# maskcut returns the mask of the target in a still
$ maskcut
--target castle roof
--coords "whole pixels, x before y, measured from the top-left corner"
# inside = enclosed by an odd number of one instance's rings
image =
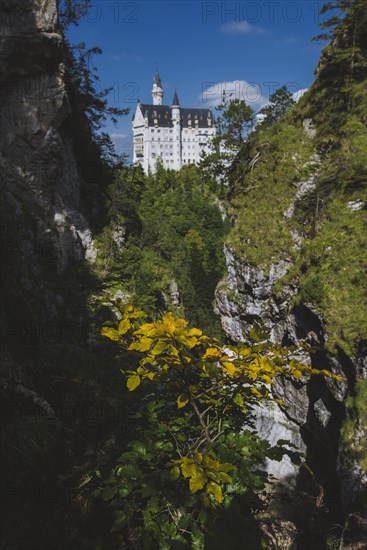
[[[175,105],[173,106],[179,105],[179,101],[177,93],[177,92],[175,89],[174,98],[173,96],[173,101],[172,105]]]
[[[158,127],[173,127],[171,107],[163,105],[157,105],[139,104],[144,118],[148,117],[148,126],[156,126],[154,121],[156,118]],[[186,128],[189,127],[189,122],[191,119],[191,126],[196,127],[196,119],[198,122],[198,128],[209,128],[208,119],[214,120],[210,109],[190,108],[180,108],[181,122],[182,127]]]
[[[157,86],[163,89],[160,77],[158,71],[157,67],[156,70],[154,80],[155,84],[157,84]]]

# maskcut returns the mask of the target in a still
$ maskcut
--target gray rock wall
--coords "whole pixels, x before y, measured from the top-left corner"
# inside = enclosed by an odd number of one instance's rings
[[[1,117],[0,164],[3,226],[5,230],[4,246],[11,257],[16,257],[21,266],[19,276],[26,287],[34,290],[42,286],[42,271],[45,267],[49,272],[60,274],[86,257],[94,259],[93,239],[87,222],[81,212],[80,202],[79,177],[74,156],[71,137],[64,129],[64,123],[72,114],[65,84],[65,69],[63,63],[64,40],[58,24],[56,0],[6,0],[1,3],[1,25],[0,60],[1,84],[0,113]]]
[[[314,367],[320,369],[327,369],[334,373],[343,375],[346,379],[341,382],[314,376],[310,381],[296,381],[284,380],[275,384],[276,395],[287,404],[285,410],[267,408],[256,411],[256,426],[260,435],[272,443],[281,438],[288,439],[305,454],[307,464],[313,472],[318,484],[324,488],[326,505],[337,513],[341,510],[348,514],[355,511],[355,506],[367,488],[367,478],[353,458],[347,455],[339,436],[345,412],[345,398],[352,389],[361,371],[358,367],[358,362],[346,356],[343,352],[333,355],[326,350],[327,333],[320,313],[305,305],[293,306],[293,299],[299,290],[293,286],[284,287],[281,293],[274,292],[274,284],[292,267],[284,262],[271,266],[268,274],[257,268],[237,259],[231,250],[225,249],[228,276],[218,286],[216,294],[216,312],[220,317],[225,334],[234,342],[245,341],[250,329],[259,322],[269,331],[271,340],[284,345],[298,345],[305,342],[316,351],[305,355],[303,359]],[[292,486],[299,477],[298,469],[286,459],[279,463],[270,461],[265,468],[282,483]]]

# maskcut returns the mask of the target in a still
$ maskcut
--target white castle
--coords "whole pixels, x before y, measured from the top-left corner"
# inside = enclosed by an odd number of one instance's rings
[[[164,167],[177,170],[187,164],[199,162],[202,152],[209,152],[211,141],[216,132],[212,113],[210,109],[190,108],[181,108],[176,90],[171,106],[162,105],[163,97],[163,88],[159,74],[156,69],[152,92],[153,105],[141,104],[139,100],[136,109],[132,124],[134,144],[134,153],[133,162],[141,164],[146,174],[149,170],[155,173],[157,161],[161,162]]]

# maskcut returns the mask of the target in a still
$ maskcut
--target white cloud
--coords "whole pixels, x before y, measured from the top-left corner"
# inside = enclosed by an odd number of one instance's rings
[[[308,90],[308,88],[304,89],[302,89],[297,91],[292,94],[293,99],[297,102],[301,99],[301,98]]]
[[[251,25],[247,20],[243,20],[241,21],[232,21],[224,24],[221,28],[222,32],[231,34],[236,33],[242,33],[246,34],[251,33],[261,34],[265,33],[265,29]]]
[[[203,84],[203,89],[199,99],[206,107],[213,107],[219,105],[223,100],[223,94],[227,100],[238,98],[237,99],[245,100],[254,110],[261,108],[266,101],[262,94],[262,90],[260,85],[256,83],[250,83],[244,80],[237,80],[215,83],[207,82]]]

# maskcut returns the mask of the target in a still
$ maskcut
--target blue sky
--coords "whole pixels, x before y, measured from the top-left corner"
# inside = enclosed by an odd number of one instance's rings
[[[93,1],[89,13],[78,26],[69,30],[68,35],[72,43],[85,42],[89,47],[100,46],[104,53],[96,59],[102,87],[114,87],[109,97],[111,105],[130,108],[130,114],[120,119],[117,127],[109,123],[105,129],[112,135],[119,152],[132,153],[131,119],[139,97],[141,102],[151,103],[151,91],[154,72],[157,63],[164,89],[164,104],[171,104],[175,86],[182,106],[195,107],[216,105],[224,88],[245,100],[257,110],[264,104],[273,90],[286,83],[294,92],[308,88],[314,79],[314,72],[323,43],[311,42],[311,38],[320,32],[318,22],[323,19],[318,13],[324,2],[311,0],[292,1],[278,0],[228,2],[174,1],[130,1],[101,0]]]

